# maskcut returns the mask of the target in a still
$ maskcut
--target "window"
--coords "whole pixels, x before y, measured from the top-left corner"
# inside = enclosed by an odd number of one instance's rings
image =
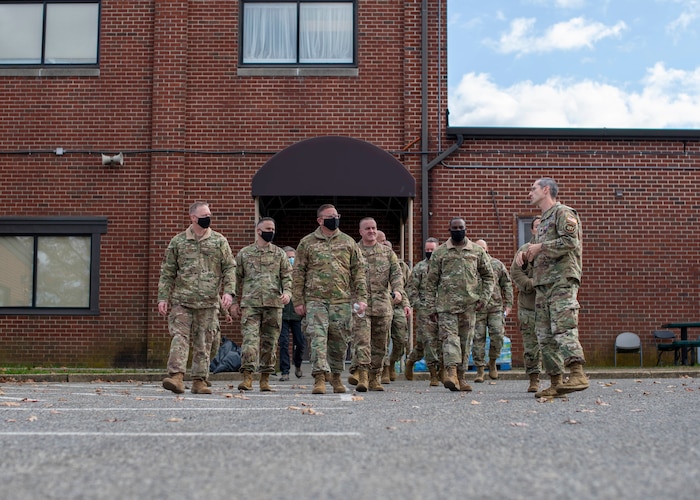
[[[355,0],[341,0],[332,2],[313,0],[282,0],[275,2],[255,0],[242,0],[242,16],[241,64],[249,65],[355,65]]]
[[[518,248],[526,243],[530,242],[532,235],[531,226],[532,222],[536,217],[518,217]]]
[[[99,275],[100,235],[107,232],[107,219],[100,217],[38,217],[0,217],[0,314],[54,314],[95,315],[99,313]]]
[[[100,2],[92,1],[61,2],[48,0],[41,2],[8,2],[0,0],[0,65],[96,65],[98,61],[98,53]]]

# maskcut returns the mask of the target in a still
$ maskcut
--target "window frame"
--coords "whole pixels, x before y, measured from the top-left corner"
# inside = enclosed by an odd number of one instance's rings
[[[23,2],[19,2],[15,0],[0,0],[0,5],[7,4],[42,4],[42,22],[41,31],[42,35],[41,48],[41,62],[24,64],[20,63],[0,63],[0,71],[8,69],[33,69],[42,68],[46,69],[57,68],[99,68],[100,60],[101,24],[101,14],[102,0],[31,0]],[[96,55],[95,62],[85,63],[45,63],[47,28],[47,8],[49,4],[97,4],[98,11],[96,43]]]
[[[0,217],[0,236],[28,236],[33,238],[51,236],[87,236],[91,236],[89,292],[89,307],[38,307],[34,306],[24,307],[6,307],[0,306],[0,316],[13,315],[61,315],[94,316],[99,315],[99,292],[101,263],[100,258],[101,235],[107,233],[108,217],[96,216],[92,217]],[[37,267],[35,264],[32,279],[36,282]],[[33,302],[37,292],[34,288],[33,293]],[[33,257],[35,262],[37,258],[36,252]]]
[[[324,69],[331,70],[335,69],[354,68],[358,68],[358,0],[239,0],[238,59],[239,69],[243,70],[260,68],[269,70],[280,69]],[[352,17],[353,26],[352,29],[353,36],[352,43],[352,62],[346,63],[305,63],[299,62],[300,55],[299,51],[300,35],[299,25],[300,21],[300,5],[306,3],[347,3],[352,5],[353,12]],[[269,3],[292,3],[297,5],[297,23],[296,30],[297,38],[296,62],[284,62],[266,63],[262,62],[246,63],[243,61],[244,49],[244,18],[245,4],[253,4],[256,3],[260,4]]]
[[[532,237],[531,228],[532,221],[539,216],[533,215],[529,216],[521,216],[517,217],[517,226],[518,230],[517,232],[518,244],[517,248],[519,248],[526,243],[530,242]]]

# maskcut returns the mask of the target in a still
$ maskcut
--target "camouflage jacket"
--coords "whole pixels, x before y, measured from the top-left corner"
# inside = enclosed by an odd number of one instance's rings
[[[425,301],[427,310],[431,313],[438,312],[460,313],[464,312],[480,303],[486,305],[490,299],[495,279],[488,255],[483,248],[466,238],[464,246],[457,246],[449,239],[434,251],[429,262],[429,268],[426,278]]]
[[[486,312],[495,312],[504,310],[507,306],[512,308],[514,298],[511,278],[504,264],[499,260],[489,256],[495,280],[492,290],[491,298],[486,307],[481,311]]]
[[[532,266],[527,266],[525,272],[516,262],[514,257],[510,272],[512,281],[514,282],[518,289],[518,303],[519,309],[535,310],[535,291],[532,278],[533,270]],[[529,243],[527,243],[518,249],[516,255],[527,250]]]
[[[402,271],[397,257],[393,250],[384,245],[378,243],[370,247],[364,246],[361,242],[357,244],[364,258],[368,298],[368,306],[366,314],[370,316],[378,316],[391,315],[393,311],[393,305],[390,292],[397,291],[403,296],[405,296]]]
[[[271,243],[263,248],[254,243],[240,250],[236,256],[236,273],[237,291],[241,307],[261,307],[284,308],[280,297],[281,293],[287,293],[291,298],[292,267],[286,254],[281,248]]]
[[[187,230],[173,237],[168,246],[161,266],[158,290],[158,301],[168,301],[171,305],[179,305],[196,309],[218,307],[220,294],[228,293],[234,296],[236,289],[236,265],[228,241],[223,235],[208,228],[201,240],[197,239],[190,226]]]
[[[407,294],[411,305],[414,309],[421,309],[425,307],[425,281],[429,266],[429,259],[424,259],[417,263],[410,274],[410,278],[406,287]]]
[[[535,286],[549,285],[572,278],[580,282],[582,273],[582,231],[579,216],[575,210],[557,202],[553,207],[544,212],[534,238],[534,243],[542,243],[542,250],[534,259],[533,281]]]
[[[319,301],[332,304],[350,303],[352,297],[367,303],[367,292],[362,254],[352,238],[339,230],[330,236],[325,236],[320,227],[316,231],[304,237],[297,247],[293,273],[292,295],[295,306],[305,305],[310,301]]]

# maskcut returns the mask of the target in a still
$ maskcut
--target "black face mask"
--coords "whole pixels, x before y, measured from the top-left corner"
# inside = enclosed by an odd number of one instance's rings
[[[267,242],[271,242],[273,240],[275,233],[274,231],[261,231],[261,236],[263,240]]]
[[[211,217],[207,216],[208,217],[202,217],[198,218],[197,222],[199,226],[205,229],[209,227],[211,223]]]
[[[425,257],[428,261],[431,257],[433,252],[427,252],[426,250],[425,255]]]
[[[451,237],[453,241],[457,243],[461,243],[465,238],[466,231],[462,229],[463,230],[450,230]]]
[[[323,222],[324,227],[332,231],[338,229],[339,225],[339,218],[332,218],[328,219],[324,219]]]

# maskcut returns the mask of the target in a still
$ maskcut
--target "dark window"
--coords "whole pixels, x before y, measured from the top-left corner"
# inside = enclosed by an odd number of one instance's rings
[[[100,235],[107,232],[107,219],[102,217],[0,217],[0,314],[54,314],[95,315],[99,313],[99,291]]]
[[[0,0],[0,65],[96,65],[98,61],[100,1],[83,1],[63,2],[59,1],[25,2],[9,2]]]
[[[355,28],[356,0],[321,1],[317,0],[280,0],[275,2],[256,0],[241,0],[241,51],[240,62],[244,65],[330,65],[351,66],[355,64]]]

